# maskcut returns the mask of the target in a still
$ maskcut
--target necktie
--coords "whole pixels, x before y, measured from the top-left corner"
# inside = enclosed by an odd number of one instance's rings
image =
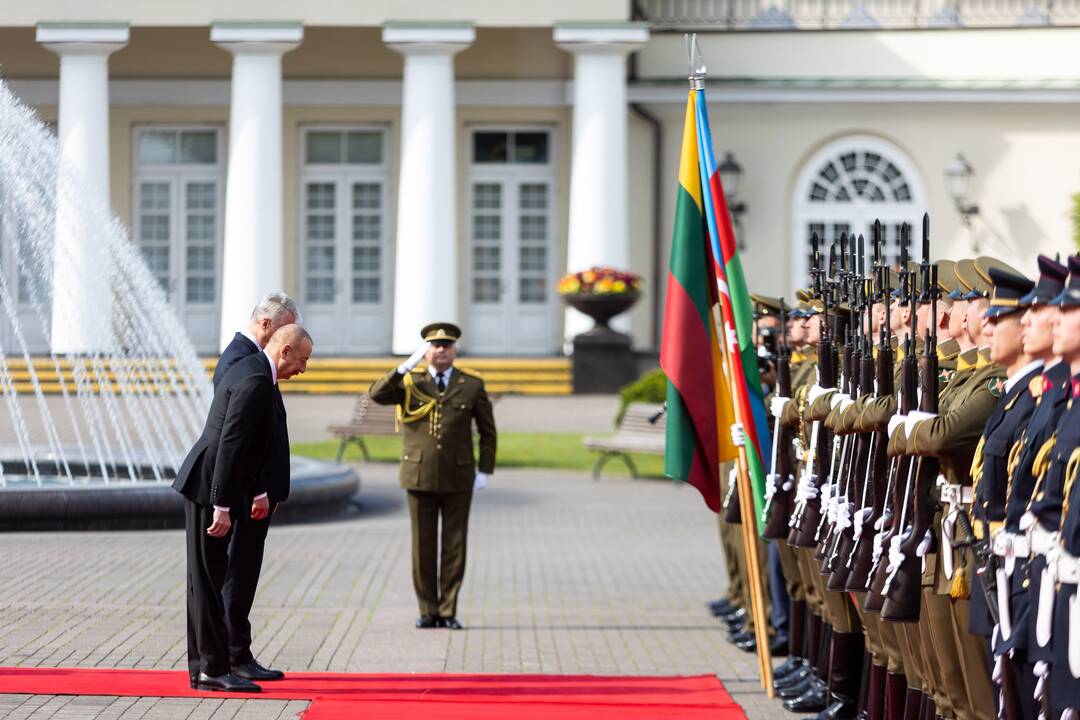
[[[444,392],[446,388],[446,383],[444,378],[444,374],[440,372],[441,373],[437,373],[436,378],[437,386],[440,393]]]

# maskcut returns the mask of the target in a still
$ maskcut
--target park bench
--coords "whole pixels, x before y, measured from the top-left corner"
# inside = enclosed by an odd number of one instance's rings
[[[337,454],[337,462],[341,463],[345,450],[350,442],[355,442],[360,449],[365,462],[370,461],[370,455],[364,439],[367,436],[388,436],[398,434],[395,405],[382,405],[375,403],[367,393],[363,393],[358,398],[350,421],[346,424],[330,425],[327,430],[333,437],[341,440]]]
[[[629,403],[622,420],[617,427],[613,436],[603,438],[587,436],[583,441],[586,448],[599,454],[593,469],[593,480],[598,480],[605,464],[611,459],[616,457],[621,458],[630,471],[632,477],[636,479],[640,476],[629,453],[664,454],[666,415],[660,415],[662,407],[659,403]]]

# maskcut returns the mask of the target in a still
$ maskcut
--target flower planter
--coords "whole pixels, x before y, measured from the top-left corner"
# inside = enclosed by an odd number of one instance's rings
[[[565,294],[561,296],[565,303],[591,318],[596,325],[587,334],[601,334],[616,333],[609,327],[609,321],[627,310],[634,305],[641,295],[636,291],[614,294]]]

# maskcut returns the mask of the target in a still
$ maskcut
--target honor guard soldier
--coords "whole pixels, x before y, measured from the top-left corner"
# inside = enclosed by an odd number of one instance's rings
[[[461,330],[452,323],[432,323],[420,331],[424,344],[406,362],[374,382],[368,393],[376,403],[396,405],[398,420],[403,437],[399,484],[406,490],[412,530],[413,581],[420,612],[416,627],[462,629],[457,616],[457,601],[465,571],[468,519],[474,489],[482,489],[495,468],[497,435],[492,406],[481,377],[474,371],[454,366]],[[479,460],[474,454],[472,427],[475,422],[479,437]],[[414,370],[422,358],[428,362],[426,371]]]
[[[1036,404],[1035,409],[1009,453],[1007,494],[1004,531],[995,536],[995,552],[1005,559],[1000,563],[1007,580],[1006,592],[998,592],[998,626],[994,645],[995,655],[1010,655],[1018,677],[1028,679],[1018,689],[1021,707],[1025,708],[1025,717],[1034,718],[1036,714],[1028,691],[1034,692],[1034,663],[1028,651],[1031,585],[1028,575],[1028,562],[1031,551],[1031,536],[1028,532],[1035,516],[1024,517],[1033,498],[1035,483],[1035,461],[1041,449],[1054,432],[1071,386],[1069,365],[1053,352],[1053,331],[1060,314],[1058,307],[1050,304],[1062,291],[1068,275],[1067,268],[1048,257],[1038,256],[1040,276],[1035,288],[1019,304],[1029,306],[1021,318],[1023,351],[1033,359],[1043,361],[1043,372],[1031,380],[1028,388]],[[1042,566],[1036,568],[1041,576]]]
[[[1059,718],[1064,710],[1080,708],[1080,668],[1071,660],[1076,654],[1080,624],[1073,616],[1077,584],[1080,577],[1080,512],[1080,491],[1075,482],[1080,461],[1080,307],[1080,255],[1072,255],[1068,262],[1070,274],[1068,286],[1049,303],[1059,308],[1059,315],[1053,331],[1053,352],[1068,366],[1072,376],[1065,392],[1066,400],[1053,435],[1040,449],[1034,461],[1036,481],[1030,512],[1035,521],[1030,531],[1032,559],[1028,569],[1031,586],[1032,619],[1029,625],[1029,659],[1037,662],[1039,675],[1044,675],[1049,662],[1050,683],[1039,681],[1037,689],[1046,717]]]
[[[1006,592],[1010,565],[1005,558],[1010,549],[1002,543],[1006,501],[1010,492],[1008,467],[1011,452],[1034,411],[1035,399],[1030,390],[1031,381],[1041,376],[1043,360],[1031,358],[1023,349],[1021,319],[1027,306],[1023,301],[1035,285],[1022,275],[992,267],[989,271],[993,290],[985,316],[990,332],[990,360],[1005,368],[1006,376],[996,408],[987,423],[973,462],[974,499],[973,504],[979,563],[971,605],[971,632],[987,638],[988,648],[992,647],[991,638],[999,621],[1008,624],[1008,617],[999,617],[998,584]],[[1034,680],[1005,658],[999,658],[995,674],[1002,688],[1001,702],[1009,717],[1020,717],[1024,705],[1019,696],[1032,697]]]

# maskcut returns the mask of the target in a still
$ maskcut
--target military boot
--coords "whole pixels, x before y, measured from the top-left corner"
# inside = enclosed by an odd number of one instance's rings
[[[907,690],[904,705],[903,720],[921,720],[922,701],[924,696],[920,690],[909,686]]]
[[[886,693],[885,689],[887,672],[886,667],[871,663],[868,696],[868,703],[866,720],[885,720],[885,703]]]
[[[899,673],[887,672],[885,688],[885,720],[903,720],[907,688],[906,677]]]
[[[863,666],[864,641],[862,633],[833,633],[830,646],[829,677],[830,704],[817,716],[817,720],[854,720],[857,713]]]
[[[872,665],[870,652],[864,653],[857,713],[857,720],[868,720],[869,710],[869,698],[870,684],[872,673],[871,671]]]

